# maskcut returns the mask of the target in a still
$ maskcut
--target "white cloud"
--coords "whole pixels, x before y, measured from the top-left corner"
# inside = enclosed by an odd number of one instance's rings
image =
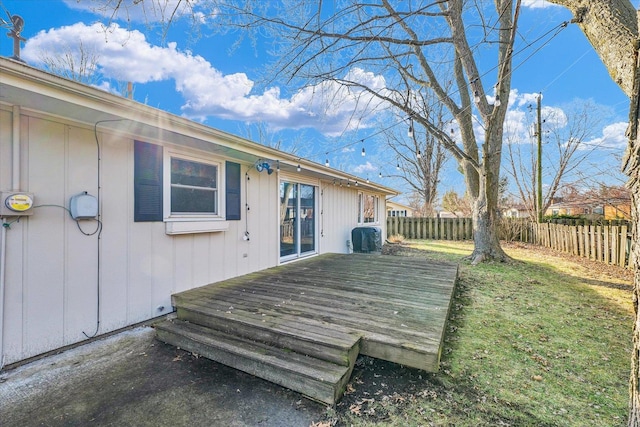
[[[538,94],[534,93],[520,93],[516,90],[512,90],[508,110],[506,115],[504,129],[505,143],[520,144],[531,144],[535,134],[535,124],[537,120],[535,108]],[[577,100],[572,103],[566,104],[561,107],[545,105],[542,106],[541,116],[543,120],[543,130],[552,130],[557,136],[564,135],[568,138],[572,129],[576,124],[570,124],[570,115],[575,114],[575,110],[580,111],[584,101]],[[578,148],[584,150],[592,150],[599,147],[605,148],[624,149],[627,143],[626,133],[628,122],[615,122],[602,127],[602,135],[583,142]],[[590,110],[592,114],[604,114],[601,106],[593,105]],[[606,123],[606,113],[601,119]]]
[[[592,146],[600,146],[610,148],[625,148],[627,145],[627,138],[625,135],[628,126],[628,122],[617,122],[604,127],[602,131],[602,136],[598,137],[586,142],[585,145]]]
[[[555,128],[562,128],[568,125],[568,118],[566,114],[562,109],[558,107],[553,107],[545,106],[541,108],[541,116],[545,125]]]
[[[364,164],[361,164],[354,167],[353,172],[357,174],[361,174],[367,172],[376,171],[377,167],[372,164],[372,163],[368,161]]]
[[[543,8],[558,7],[558,5],[548,2],[550,1],[544,0],[523,0],[522,2],[522,6],[532,8],[532,9],[539,8]]]
[[[92,25],[78,24],[42,31],[27,41],[23,51],[23,58],[32,63],[40,64],[43,51],[49,56],[61,56],[78,50],[81,41],[85,51],[98,57],[99,71],[104,78],[141,84],[174,79],[176,90],[186,99],[181,111],[188,117],[203,120],[210,116],[251,122],[258,121],[266,122],[274,129],[313,127],[328,135],[338,135],[347,130],[368,126],[361,119],[380,104],[369,94],[356,88],[343,86],[333,82],[326,82],[301,89],[292,95],[289,99],[282,97],[280,87],[267,88],[261,93],[254,93],[254,83],[245,73],[223,74],[204,58],[187,51],[180,51],[175,43],[170,43],[165,47],[151,45],[140,31],[123,29],[115,23],[107,27],[97,23]],[[378,89],[383,89],[385,84],[383,78],[359,69],[352,69],[347,77],[350,81],[361,82]]]

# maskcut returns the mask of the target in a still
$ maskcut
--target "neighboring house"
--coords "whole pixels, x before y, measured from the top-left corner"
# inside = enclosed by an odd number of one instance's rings
[[[465,215],[462,211],[458,211],[454,212],[442,210],[437,212],[437,217],[440,218],[447,219],[464,218],[469,216]]]
[[[503,216],[509,218],[529,218],[530,214],[526,206],[522,205],[515,205],[510,207],[503,210]]]
[[[414,210],[410,206],[399,203],[391,200],[387,200],[386,203],[387,217],[414,217]]]
[[[0,209],[3,225],[0,252],[0,364],[12,363],[171,312],[171,294],[314,255],[328,252],[347,253],[352,228],[363,225],[380,227],[385,236],[385,198],[397,192],[377,184],[339,185],[356,182],[356,177],[103,91],[47,73],[15,61],[0,57],[0,190],[10,206]]]
[[[605,200],[585,198],[583,199],[568,201],[559,201],[549,206],[545,212],[545,216],[566,216],[581,217],[587,219],[602,219],[609,220],[624,219],[629,220],[631,217],[630,200],[623,198],[614,198]]]

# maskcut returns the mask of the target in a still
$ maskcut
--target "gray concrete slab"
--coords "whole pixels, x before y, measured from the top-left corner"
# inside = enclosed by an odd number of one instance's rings
[[[323,405],[307,400],[296,393],[268,382],[156,341],[152,328],[140,327],[8,370],[0,372],[0,425],[4,427],[49,426],[239,426],[308,426],[325,418],[327,409]]]

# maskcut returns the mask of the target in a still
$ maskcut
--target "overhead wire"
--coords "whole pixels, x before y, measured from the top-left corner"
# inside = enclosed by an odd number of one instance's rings
[[[536,54],[545,47],[566,28],[571,21],[565,21],[553,27],[532,41],[527,43],[512,55],[515,57],[521,54],[551,34],[553,34],[523,60],[509,71],[506,75],[511,75],[516,70],[521,67],[527,62]],[[410,118],[406,118],[375,132],[357,140],[339,146],[330,150],[318,151],[310,155],[311,158],[319,156],[323,154],[328,155],[343,150],[359,143],[361,143],[406,122]],[[484,71],[478,78],[481,79],[498,68],[499,64]],[[569,70],[567,68],[555,78],[547,87],[553,83]],[[464,88],[459,88],[451,92],[452,96],[460,92]],[[474,82],[468,82],[465,89],[469,90]],[[466,108],[471,108],[472,104],[460,111],[464,112]],[[577,62],[586,55],[586,52],[583,56],[574,62]],[[438,101],[435,101],[430,107],[436,105]]]

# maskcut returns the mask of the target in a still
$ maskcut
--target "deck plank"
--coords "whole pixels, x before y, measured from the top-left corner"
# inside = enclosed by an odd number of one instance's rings
[[[326,329],[329,341],[334,328],[337,334],[358,334],[363,338],[361,353],[429,371],[438,370],[442,341],[457,277],[457,264],[431,262],[420,258],[367,254],[325,254],[223,281],[174,295],[174,305],[183,303],[242,316],[264,317],[265,322],[272,322],[274,326],[292,331],[310,328],[317,332]]]

